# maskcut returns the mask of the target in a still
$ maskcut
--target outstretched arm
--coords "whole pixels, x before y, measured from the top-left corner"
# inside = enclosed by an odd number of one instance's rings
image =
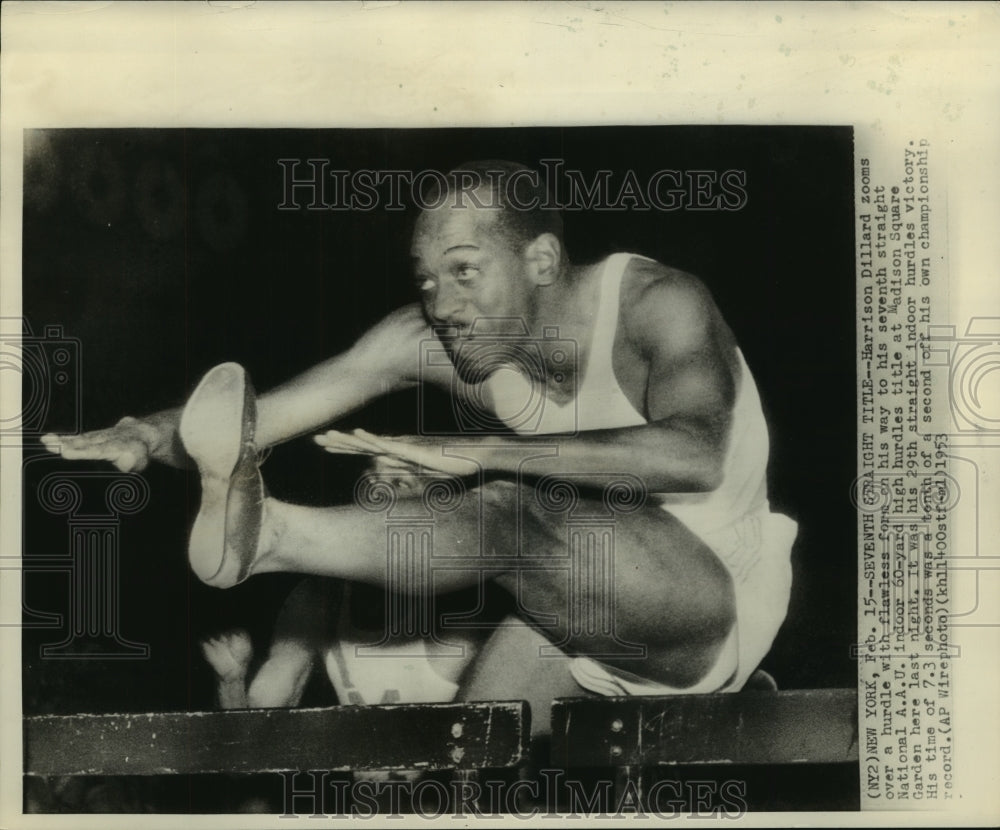
[[[323,362],[259,397],[256,437],[261,448],[274,445],[319,428],[365,405],[374,398],[414,385],[419,376],[419,341],[432,335],[418,305],[410,305],[396,311],[374,326],[347,351]],[[178,407],[138,418],[126,417],[112,427],[75,436],[48,434],[41,439],[46,448],[68,459],[109,461],[124,472],[141,471],[151,460],[179,467],[187,466],[188,460],[177,433],[182,408]]]
[[[644,413],[648,423],[638,426],[587,431],[572,435],[463,436],[446,442],[424,438],[382,438],[359,431],[351,437],[329,432],[316,440],[333,453],[354,443],[358,451],[380,452],[388,456],[456,475],[472,474],[480,470],[514,475],[524,472],[534,475],[568,474],[584,478],[593,473],[593,484],[600,485],[607,473],[629,473],[639,476],[651,492],[695,492],[713,490],[720,482],[735,395],[732,365],[734,343],[706,289],[692,276],[673,274],[647,284],[626,317],[628,335],[647,370]],[[539,455],[524,465],[525,454],[537,448]]]

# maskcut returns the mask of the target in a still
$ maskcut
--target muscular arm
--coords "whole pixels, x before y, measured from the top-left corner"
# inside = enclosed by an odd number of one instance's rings
[[[366,333],[347,351],[323,362],[259,397],[256,441],[261,448],[277,444],[318,428],[362,407],[376,397],[411,386],[418,381],[419,341],[431,334],[418,306],[410,305],[394,312]],[[178,467],[187,465],[187,457],[176,434],[182,408],[174,408],[139,418],[127,417],[113,427],[76,436],[45,435],[41,440],[47,448],[69,459],[107,460],[126,472],[141,470],[152,460]],[[435,381],[445,383],[448,379],[433,377]]]
[[[714,489],[720,483],[734,397],[731,363],[733,342],[707,290],[695,278],[670,273],[645,285],[624,319],[630,343],[647,368],[645,403],[647,425],[579,432],[575,435],[462,436],[442,449],[441,445],[387,441],[387,449],[400,448],[399,458],[458,474],[473,472],[474,465],[446,458],[451,455],[472,457],[484,470],[503,473],[568,474],[584,477],[594,473],[593,484],[604,484],[608,473],[630,473],[640,477],[651,492],[700,492]],[[539,456],[526,463],[524,459],[536,450]]]
[[[706,289],[695,278],[674,274],[647,284],[624,317],[628,337],[648,367],[645,400],[647,425],[581,432],[572,437],[550,436],[524,436],[511,439],[521,443],[555,442],[559,449],[558,456],[532,463],[531,469],[544,473],[632,473],[642,478],[651,492],[695,492],[711,490],[720,484],[734,396],[734,386],[725,348],[732,348],[724,334],[724,324]],[[501,452],[496,459],[486,456],[492,466],[503,465]]]
[[[415,385],[420,378],[419,355],[420,341],[431,336],[430,330],[417,305],[410,305],[392,313],[367,332],[348,350],[323,362],[259,397],[258,408],[257,443],[262,447],[274,445],[314,430],[362,407],[375,398]]]

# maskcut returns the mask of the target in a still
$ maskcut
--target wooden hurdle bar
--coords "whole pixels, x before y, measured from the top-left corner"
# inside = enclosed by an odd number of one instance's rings
[[[24,718],[25,774],[38,776],[127,775],[288,772],[315,770],[344,771],[391,770],[453,770],[465,781],[481,769],[514,767],[526,756],[530,734],[530,711],[526,701],[351,706],[305,709],[261,709],[168,713],[47,715]]]
[[[347,706],[311,709],[269,709],[133,714],[88,714],[28,717],[24,719],[25,774],[40,776],[101,776],[218,773],[254,774],[276,772],[402,770],[453,770],[457,781],[474,781],[481,769],[510,769],[529,759],[530,709],[525,701]],[[551,765],[557,769],[608,768],[614,781],[615,804],[623,804],[630,793],[637,810],[646,805],[646,773],[653,768],[686,765],[843,764],[858,762],[857,697],[855,689],[821,689],[655,697],[565,698],[552,702]]]
[[[778,691],[745,691],[734,694],[683,695],[659,697],[575,698],[555,700],[552,707],[552,761],[557,768],[607,767],[615,771],[615,797],[619,802],[630,788],[639,806],[644,804],[644,771],[661,766],[723,764],[735,765],[849,763],[858,762],[857,692],[852,688]]]

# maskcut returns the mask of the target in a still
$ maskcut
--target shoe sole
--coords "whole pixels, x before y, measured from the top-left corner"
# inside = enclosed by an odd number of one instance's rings
[[[200,580],[216,587],[229,587],[246,578],[255,554],[260,530],[263,489],[256,463],[256,449],[253,442],[256,415],[254,394],[243,369],[238,364],[228,363],[215,367],[204,377],[190,397],[181,417],[179,435],[186,450],[196,463],[201,479],[201,504],[191,532],[188,552],[190,565]]]

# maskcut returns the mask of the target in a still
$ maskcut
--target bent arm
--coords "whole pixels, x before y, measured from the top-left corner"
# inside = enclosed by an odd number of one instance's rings
[[[316,429],[361,408],[375,398],[414,385],[420,378],[419,363],[420,341],[432,334],[417,305],[411,305],[395,311],[367,332],[348,350],[317,365],[259,397],[256,439],[261,448],[272,446]],[[182,407],[177,407],[139,418],[127,417],[113,427],[76,436],[45,435],[41,441],[49,450],[69,459],[106,460],[124,471],[140,471],[152,460],[176,467],[185,467],[189,461],[177,435]]]
[[[609,474],[634,475],[641,479],[648,491],[664,493],[692,493],[714,490],[721,482],[721,464],[717,462],[718,444],[703,434],[663,421],[638,426],[582,432],[575,435],[504,436],[496,443],[484,441],[468,455],[476,458],[487,471],[513,474],[522,471],[535,476],[550,475],[571,475],[593,486],[603,486]],[[521,463],[525,453],[547,445],[553,448],[552,452]],[[462,448],[456,447],[448,452],[462,455]]]
[[[427,328],[422,318],[413,317],[414,309],[408,307],[392,314],[367,333],[347,351],[322,362],[258,397],[257,443],[262,448],[278,444],[319,428],[353,412],[379,397],[415,385],[418,377],[416,354],[419,347],[419,339]]]
[[[566,434],[465,436],[446,443],[419,438],[396,440],[363,435],[357,446],[416,464],[456,475],[472,474],[478,470],[513,475],[572,475],[589,484],[601,487],[609,474],[628,473],[639,476],[651,492],[702,492],[715,489],[721,482],[735,393],[732,338],[706,289],[692,277],[677,275],[647,285],[625,320],[630,340],[646,366],[645,409],[647,424]],[[317,440],[332,451],[346,439],[327,436]]]
[[[731,364],[734,342],[706,288],[693,277],[673,273],[646,286],[625,318],[629,338],[648,367],[645,395],[646,425],[581,432],[574,436],[518,436],[509,440],[525,444],[550,441],[558,446],[558,455],[535,462],[531,468],[544,474],[631,473],[641,477],[651,492],[702,492],[716,489],[721,481],[735,395],[735,386]],[[495,451],[484,460],[495,469],[506,465]]]

